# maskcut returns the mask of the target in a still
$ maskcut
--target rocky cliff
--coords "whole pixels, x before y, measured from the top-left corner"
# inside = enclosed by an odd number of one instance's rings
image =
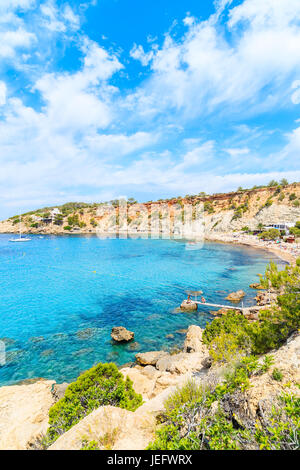
[[[41,209],[22,215],[21,220],[21,228],[24,233],[51,233],[55,234],[72,233],[121,232],[126,230],[130,233],[160,232],[166,226],[170,227],[170,233],[179,235],[182,229],[182,224],[189,216],[189,221],[185,228],[185,234],[200,235],[203,229],[208,233],[228,232],[241,229],[247,226],[251,230],[256,229],[259,224],[266,225],[279,222],[294,223],[300,219],[300,183],[295,183],[284,186],[265,187],[223,194],[187,196],[183,198],[176,198],[141,204],[133,203],[128,204],[126,211],[115,202],[109,205],[104,203],[98,204],[72,203],[57,207],[59,214],[52,215],[54,207]],[[0,233],[17,233],[19,229],[19,217],[15,216],[0,223]],[[203,218],[201,210],[197,212],[202,206],[203,212]]]

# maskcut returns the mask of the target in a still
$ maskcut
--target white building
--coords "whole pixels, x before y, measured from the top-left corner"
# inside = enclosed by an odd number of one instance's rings
[[[285,231],[287,235],[288,234],[291,232],[289,232],[290,228],[294,227],[294,225],[293,223],[289,223],[283,222],[285,223],[280,223],[270,224],[264,228],[266,229],[264,230],[275,229],[276,229],[280,231]]]

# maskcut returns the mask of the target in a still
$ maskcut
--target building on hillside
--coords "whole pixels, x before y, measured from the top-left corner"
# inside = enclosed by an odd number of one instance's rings
[[[288,235],[290,232],[290,228],[294,227],[294,225],[295,224],[291,223],[282,222],[280,223],[269,224],[269,225],[264,227],[264,230],[276,229],[280,231],[286,231],[284,232]]]

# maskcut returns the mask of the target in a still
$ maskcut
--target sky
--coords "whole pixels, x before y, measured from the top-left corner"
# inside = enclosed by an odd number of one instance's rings
[[[213,193],[266,184],[272,179],[286,178],[291,182],[300,180],[300,0],[42,0],[0,0],[0,218],[46,206],[52,206],[71,201],[99,202],[121,197],[134,197],[141,202],[202,192]]]

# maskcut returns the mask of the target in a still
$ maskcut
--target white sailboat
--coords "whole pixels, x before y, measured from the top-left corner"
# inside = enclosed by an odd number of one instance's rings
[[[21,220],[21,214],[19,217],[19,236],[18,238],[14,238],[9,240],[11,242],[26,242],[31,241],[31,239],[27,237],[26,239],[26,237],[22,237]]]

